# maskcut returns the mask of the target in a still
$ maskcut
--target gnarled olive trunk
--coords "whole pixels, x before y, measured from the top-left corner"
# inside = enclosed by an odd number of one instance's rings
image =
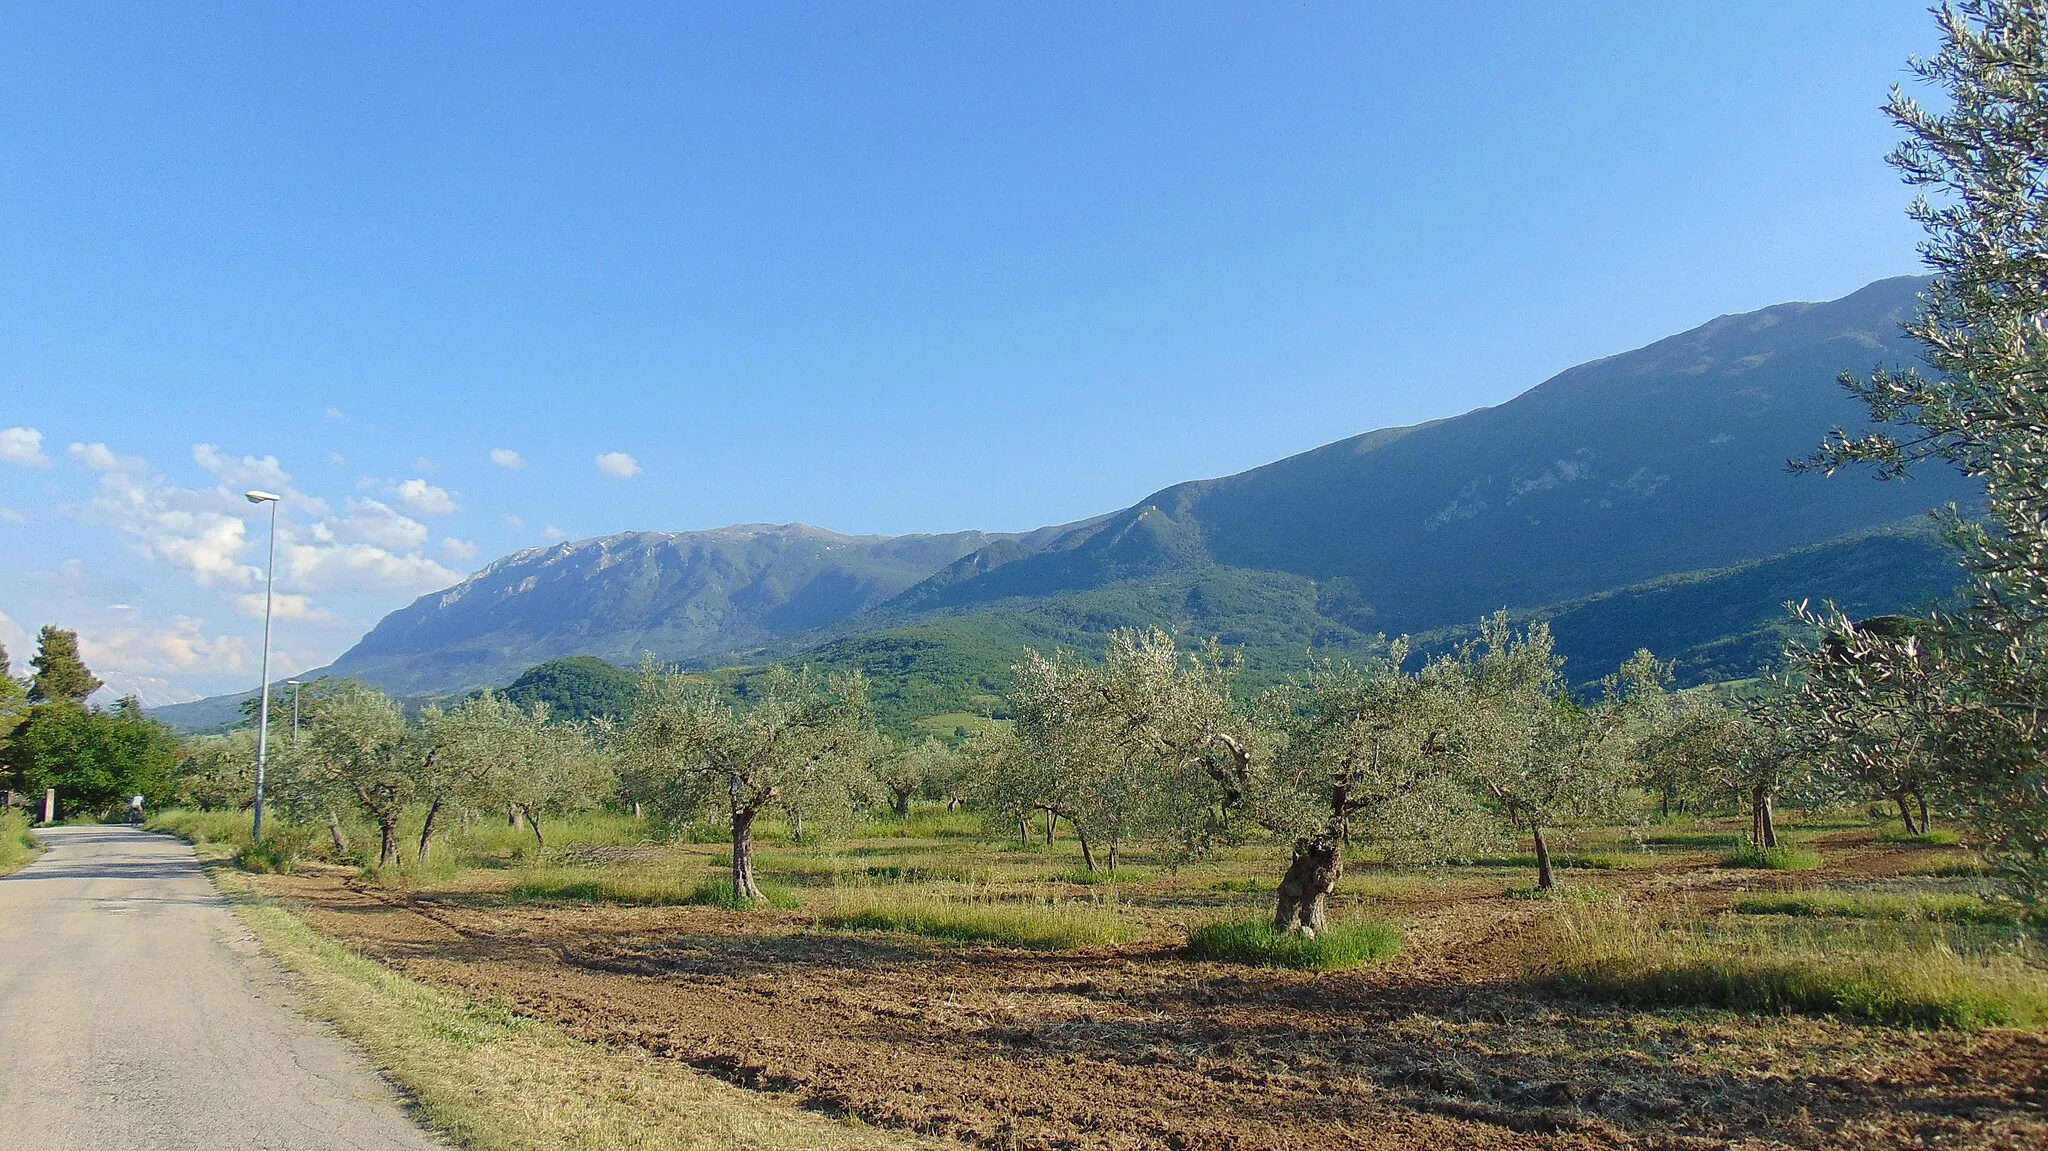
[[[907,821],[910,816],[913,796],[913,791],[892,791],[894,813],[898,819]]]
[[[1753,790],[1752,799],[1753,821],[1751,837],[1753,845],[1765,849],[1777,848],[1778,844],[1775,829],[1772,794],[1767,788],[1758,787]]]
[[[734,812],[732,826],[732,883],[736,901],[764,902],[764,898],[754,876],[752,852],[753,848],[753,828],[758,811],[754,809],[744,809]]]
[[[1295,842],[1289,867],[1278,888],[1274,927],[1276,931],[1298,931],[1311,937],[1327,927],[1327,898],[1335,889],[1342,873],[1342,844],[1340,838],[1333,835],[1300,838]]]
[[[1551,889],[1555,886],[1553,865],[1546,839],[1541,826],[1532,826],[1531,830],[1538,869],[1538,879],[1537,888],[1542,889]]]
[[[336,812],[330,808],[326,813],[326,822],[334,848],[338,855],[345,857],[348,851],[348,845],[342,828]]]
[[[1907,794],[1901,792],[1894,797],[1896,805],[1901,816],[1904,829],[1907,834],[1925,834],[1925,826],[1917,823]]]
[[[1077,825],[1076,832],[1082,854],[1084,865],[1087,871],[1094,872],[1098,869],[1092,846],[1085,832],[1080,830]]]

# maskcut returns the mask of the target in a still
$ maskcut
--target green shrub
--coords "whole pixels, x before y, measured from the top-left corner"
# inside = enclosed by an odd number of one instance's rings
[[[31,834],[28,818],[17,809],[0,810],[0,875],[10,874],[34,859],[41,851],[41,843]]]
[[[1768,848],[1760,848],[1754,845],[1745,845],[1734,851],[1724,854],[1719,864],[1722,868],[1791,871],[1811,870],[1820,866],[1821,858],[1816,852],[1783,846]]]
[[[1387,923],[1371,920],[1334,923],[1312,938],[1301,933],[1276,931],[1268,919],[1248,918],[1201,925],[1191,932],[1187,950],[1192,958],[1261,966],[1272,966],[1313,970],[1341,970],[1381,961],[1398,953],[1401,944],[1397,930]]]

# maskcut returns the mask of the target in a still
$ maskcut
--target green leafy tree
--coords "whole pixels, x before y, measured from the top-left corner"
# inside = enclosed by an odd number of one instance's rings
[[[139,702],[128,696],[109,709],[92,708],[68,699],[34,704],[1,755],[8,770],[30,790],[57,789],[63,809],[102,815],[121,807],[135,793],[159,801],[170,798],[177,765],[177,739],[168,727],[144,714]]]
[[[2048,277],[2042,274],[2042,246],[2048,223],[2048,9],[2038,0],[1965,0],[1936,9],[1943,40],[1938,54],[1912,62],[1915,73],[1944,97],[1931,108],[1894,89],[1887,109],[1906,137],[1889,158],[1908,183],[1928,191],[1910,209],[1928,233],[1921,252],[1938,275],[1906,330],[1920,342],[1931,373],[1908,367],[1842,380],[1867,405],[1877,429],[1855,435],[1838,430],[1801,466],[1828,471],[1855,464],[1873,465],[1881,478],[1898,478],[1928,460],[1946,462],[1986,485],[1985,516],[1970,522],[1951,508],[1945,518],[1971,580],[1967,607],[1933,614],[1908,644],[1865,632],[1839,614],[1811,619],[1825,632],[1822,642],[1797,654],[1806,678],[1826,695],[1919,693],[1921,714],[1958,805],[1983,839],[1987,857],[2030,896],[2048,894],[2048,651],[2048,330]],[[1813,699],[1810,715],[1839,739],[1853,710]]]
[[[430,709],[409,723],[399,705],[382,692],[353,680],[330,685],[320,701],[316,720],[280,762],[280,783],[301,803],[321,806],[354,803],[380,830],[379,867],[398,862],[397,828],[408,807],[424,798],[437,778],[443,749],[440,714]]]
[[[1480,639],[1466,646],[1456,662],[1460,718],[1455,744],[1472,787],[1508,827],[1531,840],[1536,858],[1539,888],[1550,889],[1555,883],[1548,833],[1620,816],[1625,806],[1632,765],[1626,714],[1612,680],[1607,701],[1593,707],[1580,705],[1567,694],[1548,626],[1537,622],[1518,635],[1503,611],[1482,625]]]
[[[1327,925],[1327,901],[1342,877],[1345,847],[1360,839],[1383,844],[1397,858],[1420,860],[1447,858],[1471,840],[1477,820],[1469,794],[1460,786],[1452,753],[1458,715],[1444,666],[1435,665],[1415,674],[1400,670],[1407,657],[1406,641],[1396,641],[1384,662],[1367,672],[1337,661],[1320,661],[1267,696],[1266,707],[1278,739],[1268,770],[1250,774],[1250,811],[1291,848],[1290,863],[1276,893],[1275,929],[1313,936]]]
[[[893,813],[900,821],[909,819],[913,799],[945,789],[958,774],[957,754],[944,742],[932,737],[907,745],[885,734],[880,739],[874,754],[875,778],[889,794]]]
[[[253,730],[241,730],[219,735],[202,736],[189,739],[183,747],[173,791],[173,802],[182,807],[196,807],[202,810],[236,810],[249,806],[253,800],[256,739]]]
[[[545,703],[524,707],[497,693],[486,693],[450,710],[442,720],[442,763],[447,764],[451,779],[448,793],[451,800],[516,812],[531,831],[538,845],[545,847],[544,822],[598,806],[614,792],[616,781],[611,765],[581,724],[552,722],[552,713]]]
[[[0,756],[4,756],[4,750],[10,738],[25,716],[27,707],[25,686],[13,677],[8,655],[4,646],[0,644]],[[0,785],[5,785],[9,781],[3,771],[0,771]]]
[[[87,669],[79,654],[77,633],[46,624],[39,632],[37,653],[30,661],[36,671],[29,686],[27,698],[32,704],[66,701],[82,703],[104,684]]]
[[[957,758],[961,766],[960,790],[968,807],[995,824],[1016,827],[1021,847],[1030,845],[1030,817],[1044,810],[1043,778],[1012,726],[989,727],[970,734],[960,747]]]
[[[1160,838],[1174,854],[1197,854],[1228,831],[1230,812],[1240,805],[1250,765],[1250,725],[1236,704],[1230,687],[1238,669],[1213,645],[1197,652],[1182,652],[1168,633],[1156,630],[1113,632],[1102,665],[1090,667],[1063,650],[1048,658],[1027,650],[1025,662],[1014,668],[1015,687],[1008,700],[1043,809],[1071,821],[1081,842],[1085,866],[1096,870],[1096,847],[1106,848],[1109,869],[1116,869],[1124,845],[1143,838]]]
[[[864,679],[855,673],[822,681],[807,668],[797,672],[779,667],[751,686],[745,707],[702,679],[663,672],[650,662],[643,665],[636,704],[618,739],[631,795],[644,801],[655,821],[669,827],[687,826],[715,811],[728,825],[733,846],[731,872],[735,898],[758,902],[764,898],[754,875],[754,829],[759,816],[779,802],[812,812],[857,802],[869,773],[873,726]]]

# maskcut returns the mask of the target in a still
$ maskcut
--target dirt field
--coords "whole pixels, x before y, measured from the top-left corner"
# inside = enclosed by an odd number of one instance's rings
[[[1212,898],[1182,878],[1158,877],[1122,893],[1126,904],[1157,927],[1136,943],[1084,953],[1035,953],[821,929],[805,913],[511,903],[475,874],[407,893],[368,887],[340,868],[263,879],[269,892],[291,898],[315,927],[417,979],[549,1020],[592,1042],[640,1047],[828,1112],[1002,1148],[1792,1147],[2048,1147],[2048,1037],[2024,1032],[1915,1032],[1823,1019],[1628,1009],[1553,996],[1523,983],[1524,940],[1546,903],[1502,898],[1502,877],[1455,872],[1373,886],[1372,906],[1402,928],[1405,951],[1380,967],[1320,976],[1193,962],[1180,956],[1175,915]],[[1868,832],[1823,836],[1828,867],[1793,877],[1714,869],[1706,858],[1679,857],[1577,880],[1710,908],[1747,889],[1880,880],[1913,865],[1914,853],[1876,844]]]

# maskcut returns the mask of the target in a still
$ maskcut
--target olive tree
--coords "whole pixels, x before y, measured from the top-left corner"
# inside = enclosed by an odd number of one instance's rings
[[[1043,808],[1073,823],[1089,870],[1097,869],[1096,847],[1106,848],[1106,865],[1114,872],[1125,844],[1144,838],[1161,838],[1172,853],[1193,854],[1226,830],[1231,811],[1241,803],[1251,759],[1250,727],[1231,691],[1237,669],[1215,645],[1185,653],[1166,632],[1156,629],[1113,632],[1102,665],[1087,665],[1064,651],[1047,658],[1028,650],[1009,702]]]
[[[917,743],[907,745],[891,736],[880,736],[874,758],[876,779],[889,794],[893,813],[900,821],[909,819],[913,799],[951,784],[958,771],[956,751],[940,740],[929,737]]]
[[[357,804],[380,830],[379,866],[388,866],[398,860],[397,829],[406,809],[431,791],[438,776],[443,749],[441,714],[431,708],[409,722],[398,704],[385,694],[354,680],[329,686],[322,699],[318,719],[284,759],[289,772],[286,784],[311,803],[336,798]]]
[[[1866,404],[1877,429],[1855,434],[1838,430],[1801,466],[1828,471],[1855,464],[1873,464],[1881,478],[1895,478],[1928,461],[1943,461],[1986,485],[1985,516],[1969,522],[1951,508],[1945,517],[1971,581],[1965,608],[1931,614],[1909,652],[1901,645],[1875,642],[1839,615],[1820,621],[1829,642],[1805,653],[1810,677],[1873,693],[1916,678],[1927,690],[1924,722],[1945,762],[1956,801],[1984,841],[1987,857],[2031,897],[2048,894],[2048,561],[2048,279],[2041,271],[2048,212],[2048,9],[2039,0],[1964,0],[1936,9],[1943,40],[1938,54],[1912,62],[1913,71],[1943,97],[1931,108],[1894,89],[1887,109],[1906,137],[1889,158],[1909,184],[1928,190],[1909,210],[1928,233],[1921,252],[1937,274],[1905,331],[1917,339],[1930,370],[1886,369],[1842,383]],[[1815,710],[1816,722],[1838,726],[1850,712]]]
[[[646,803],[655,820],[669,827],[685,826],[713,811],[728,824],[732,845],[732,881],[735,899],[761,901],[753,866],[754,828],[761,814],[777,803],[842,804],[851,802],[868,778],[873,726],[865,682],[857,673],[822,680],[809,669],[775,668],[755,686],[744,704],[702,679],[662,671],[651,663],[643,665],[637,701],[617,740],[633,795]]]
[[[616,780],[610,763],[583,724],[551,722],[546,702],[525,708],[496,693],[484,693],[449,711],[444,721],[444,760],[453,765],[464,796],[517,814],[532,832],[537,845],[545,847],[544,820],[596,807],[611,793]]]
[[[1248,774],[1251,813],[1291,848],[1289,864],[1276,892],[1275,929],[1313,935],[1327,926],[1326,902],[1343,874],[1345,848],[1355,839],[1376,840],[1401,859],[1440,859],[1456,853],[1471,831],[1473,804],[1457,780],[1452,748],[1458,714],[1443,664],[1413,674],[1401,670],[1408,655],[1406,641],[1394,643],[1384,663],[1364,672],[1345,662],[1321,661],[1268,695],[1264,701],[1270,727],[1278,735],[1268,767]]]
[[[1455,684],[1458,719],[1453,742],[1469,783],[1512,831],[1530,838],[1536,858],[1539,889],[1555,886],[1548,832],[1617,817],[1624,807],[1632,769],[1625,712],[1610,681],[1609,699],[1591,707],[1579,704],[1567,693],[1547,624],[1536,623],[1517,634],[1505,612],[1483,622],[1479,639],[1467,644],[1447,671]]]

